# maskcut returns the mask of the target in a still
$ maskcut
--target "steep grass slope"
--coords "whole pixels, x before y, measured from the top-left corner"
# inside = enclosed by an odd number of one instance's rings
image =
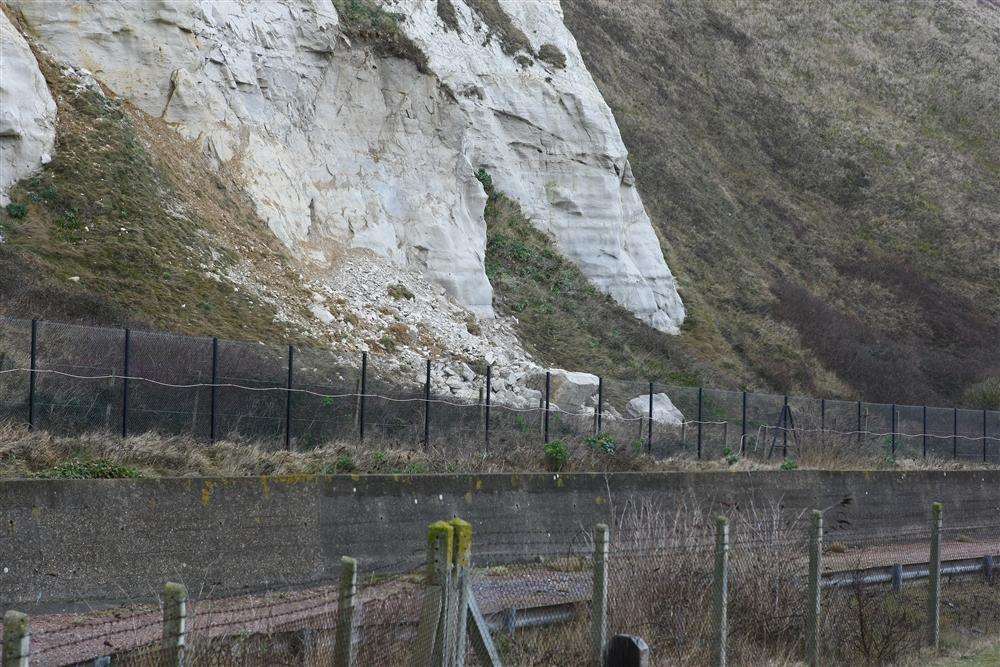
[[[974,2],[888,3],[860,0],[800,3],[705,0],[695,2],[563,0],[566,20],[624,135],[642,196],[668,248],[668,261],[678,274],[691,317],[681,341],[703,359],[732,370],[743,381],[784,390],[862,395],[873,401],[955,401],[969,385],[1000,370],[1000,82],[1000,11]]]
[[[78,320],[117,325],[129,320],[179,332],[257,339],[305,339],[308,300],[280,246],[257,216],[237,183],[212,169],[199,150],[159,121],[106,93],[89,77],[60,68],[39,52],[39,63],[59,108],[55,157],[39,173],[18,183],[11,191],[12,203],[0,215],[4,243],[0,244],[0,314]]]

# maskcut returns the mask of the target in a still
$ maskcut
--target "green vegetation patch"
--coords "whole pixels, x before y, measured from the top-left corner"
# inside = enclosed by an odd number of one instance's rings
[[[361,40],[372,46],[379,55],[397,57],[413,62],[421,72],[428,72],[426,55],[410,40],[400,28],[399,23],[405,19],[405,15],[387,12],[372,0],[333,0],[341,21],[340,27],[347,36]]]
[[[469,4],[483,21],[489,29],[491,36],[496,36],[500,43],[502,50],[511,57],[521,51],[532,52],[530,41],[523,31],[514,25],[510,17],[503,9],[497,0],[467,0]]]
[[[487,226],[486,271],[494,290],[495,305],[501,312],[518,317],[517,330],[523,342],[535,356],[549,365],[572,369],[582,369],[609,377],[652,378],[665,382],[695,384],[699,378],[692,360],[680,351],[675,338],[651,328],[595,288],[576,267],[557,252],[550,238],[533,226],[525,217],[517,203],[497,191],[488,172],[481,168],[476,174],[488,195],[485,216]]]

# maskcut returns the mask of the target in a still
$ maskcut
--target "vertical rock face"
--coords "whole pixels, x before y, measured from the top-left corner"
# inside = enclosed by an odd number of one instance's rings
[[[403,16],[398,28],[427,56],[427,73],[410,62],[348,44],[331,0],[208,1],[179,2],[144,0],[87,1],[19,0],[11,3],[21,10],[39,40],[61,60],[91,70],[98,79],[148,112],[176,124],[187,137],[200,140],[221,165],[239,174],[273,232],[295,253],[315,259],[330,259],[344,246],[366,247],[400,264],[418,268],[476,314],[492,315],[492,290],[485,274],[484,194],[473,173],[487,168],[499,188],[517,200],[532,220],[599,287],[656,328],[675,332],[684,314],[674,281],[632,180],[626,152],[614,120],[585,67],[556,1],[470,0],[384,0],[383,9]],[[524,35],[519,51],[504,41],[511,29]],[[497,29],[497,16],[510,24]]]
[[[27,43],[2,12],[0,12],[0,43],[2,50],[3,73],[0,77],[0,206],[9,203],[8,190],[13,183],[36,170],[49,159],[54,144],[56,107],[34,56]]]

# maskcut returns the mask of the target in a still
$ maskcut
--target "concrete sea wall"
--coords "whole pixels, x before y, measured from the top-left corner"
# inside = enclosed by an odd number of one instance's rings
[[[653,503],[671,511],[683,506],[734,512],[752,505],[761,508],[780,504],[787,517],[816,507],[825,511],[829,540],[860,534],[890,534],[926,527],[931,501],[944,502],[949,526],[994,522],[999,506],[1000,471],[870,472],[766,472],[372,476],[141,479],[135,480],[30,480],[0,482],[0,607],[48,608],[154,596],[165,580],[183,581],[193,591],[211,591],[214,595],[288,585],[305,585],[335,579],[341,555],[358,557],[363,572],[408,570],[421,564],[426,524],[458,514],[474,524],[476,562],[512,560],[585,548],[588,534],[595,522],[607,521],[632,501]]]

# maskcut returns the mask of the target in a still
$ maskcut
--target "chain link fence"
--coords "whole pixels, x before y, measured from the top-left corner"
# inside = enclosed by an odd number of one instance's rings
[[[628,501],[612,510],[610,526],[567,526],[553,530],[491,526],[474,527],[470,560],[453,559],[450,588],[468,614],[452,638],[467,633],[472,641],[453,644],[466,652],[465,665],[491,664],[473,638],[482,631],[504,665],[594,664],[611,635],[639,635],[651,649],[654,664],[713,664],[721,646],[732,664],[808,662],[812,636],[822,661],[832,664],[876,664],[914,661],[933,651],[932,618],[939,618],[938,644],[962,645],[996,633],[1000,595],[994,566],[1000,555],[1000,524],[968,524],[958,506],[935,535],[930,507],[926,528],[887,532],[830,526],[827,533],[817,532],[810,516],[788,514],[779,504],[728,509],[723,538],[718,518],[694,505],[667,507]],[[29,618],[30,665],[108,664],[164,665],[337,664],[338,652],[350,645],[355,665],[410,665],[415,654],[431,654],[441,635],[427,634],[428,609],[460,619],[454,608],[433,606],[442,589],[433,574],[440,565],[433,549],[410,540],[399,544],[399,560],[374,566],[345,559],[343,569],[305,587],[271,581],[256,592],[220,595],[209,586],[184,592],[184,608],[161,582],[150,581],[149,595],[72,613],[35,613]],[[820,599],[818,616],[809,613],[815,594]],[[813,575],[811,552],[821,559]],[[182,627],[170,622],[181,615],[186,620]],[[459,595],[468,583],[468,600]]]
[[[500,452],[525,443],[560,443],[610,454],[625,450],[654,456],[705,459],[748,457],[759,459],[936,458],[1000,464],[1000,412],[994,411],[843,401],[640,382],[580,374],[570,383],[560,373],[528,373],[473,363],[456,374],[437,361],[414,371],[401,371],[396,360],[366,353],[352,363],[328,351],[191,337],[155,332],[0,319],[0,418],[59,434],[106,431],[132,435],[147,432],[190,436],[200,441],[235,440],[254,442],[267,449],[306,449],[333,441],[375,441],[404,447],[475,448]]]

